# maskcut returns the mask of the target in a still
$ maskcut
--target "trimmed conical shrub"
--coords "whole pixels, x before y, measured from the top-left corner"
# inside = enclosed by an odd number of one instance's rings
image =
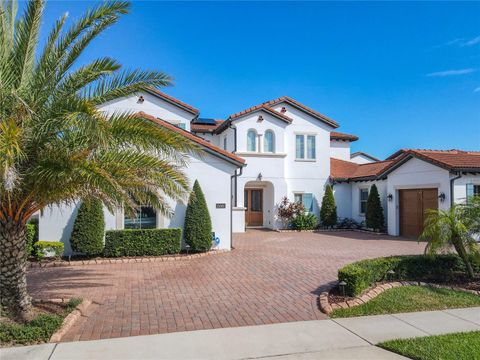
[[[184,231],[185,242],[190,246],[193,251],[209,251],[212,245],[212,229],[211,220],[205,198],[198,181],[196,180],[191,193],[186,211]]]
[[[83,202],[80,207],[76,218],[74,224],[70,240],[70,243],[73,251],[90,256],[101,254],[103,252],[104,244],[105,223],[102,202],[96,199],[88,202]]]
[[[380,198],[377,187],[374,183],[371,187],[368,198],[366,208],[366,215],[365,213],[366,220],[366,224],[367,228],[375,229],[375,231],[379,231],[384,229],[384,220],[383,209],[380,200]]]
[[[322,226],[327,227],[333,227],[337,222],[337,209],[333,192],[331,185],[327,185],[325,191],[322,201],[320,213],[320,218]]]

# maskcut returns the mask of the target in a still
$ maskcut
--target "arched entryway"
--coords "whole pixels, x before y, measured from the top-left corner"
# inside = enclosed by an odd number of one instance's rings
[[[250,181],[245,184],[244,191],[245,223],[246,227],[271,227],[273,223],[274,199],[274,187],[272,183],[268,181]]]

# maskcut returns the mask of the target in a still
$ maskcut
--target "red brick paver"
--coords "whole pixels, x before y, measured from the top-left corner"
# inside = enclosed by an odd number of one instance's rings
[[[95,302],[89,309],[89,315],[85,317],[66,334],[63,341],[96,339],[159,333],[319,319],[325,317],[317,308],[317,297],[322,288],[336,279],[337,269],[347,263],[361,259],[396,254],[421,253],[425,245],[403,239],[355,232],[317,233],[279,233],[268,231],[251,231],[234,237],[235,250],[217,255],[183,261],[148,263],[133,263],[33,269],[29,273],[28,279],[31,292],[35,298],[52,298],[78,296],[90,299]]]

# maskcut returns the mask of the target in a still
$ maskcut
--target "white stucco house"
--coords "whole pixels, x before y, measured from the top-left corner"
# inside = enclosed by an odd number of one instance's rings
[[[282,224],[276,217],[276,208],[284,196],[304,204],[307,210],[318,215],[326,184],[333,184],[339,217],[362,221],[370,187],[374,183],[378,187],[384,210],[389,235],[417,236],[423,222],[423,210],[427,208],[448,208],[452,201],[466,201],[469,195],[480,194],[480,152],[453,150],[446,151],[424,150],[400,150],[384,161],[362,152],[351,153],[351,143],[358,140],[357,136],[335,131],[340,126],[337,122],[289,97],[281,97],[234,113],[226,119],[213,119],[201,118],[197,109],[164,93],[153,90],[116,100],[100,106],[101,110],[108,112],[119,110],[141,112],[159,125],[168,127],[188,137],[203,149],[204,156],[190,158],[186,171],[191,181],[198,179],[206,196],[215,234],[220,240],[219,248],[228,249],[232,248],[232,232],[242,232],[249,227],[281,228]],[[121,209],[112,215],[105,210],[107,229],[121,229],[131,227],[183,227],[186,204],[176,203],[174,218],[163,218],[152,208],[142,207],[138,219],[126,218]],[[68,254],[68,241],[78,206],[48,209],[39,218],[39,238],[45,240],[65,241]]]

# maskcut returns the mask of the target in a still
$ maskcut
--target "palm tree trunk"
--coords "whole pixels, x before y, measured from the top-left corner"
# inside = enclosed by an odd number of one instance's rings
[[[0,293],[1,305],[6,309],[19,321],[27,321],[31,319],[32,311],[31,299],[27,291],[26,271],[27,267],[26,256],[26,229],[25,224],[8,219],[7,221],[0,220]]]
[[[463,245],[462,240],[458,238],[454,238],[452,242],[456,251],[463,261],[466,267],[467,273],[469,278],[472,279],[474,278],[474,272],[471,264],[469,260],[468,255]]]

